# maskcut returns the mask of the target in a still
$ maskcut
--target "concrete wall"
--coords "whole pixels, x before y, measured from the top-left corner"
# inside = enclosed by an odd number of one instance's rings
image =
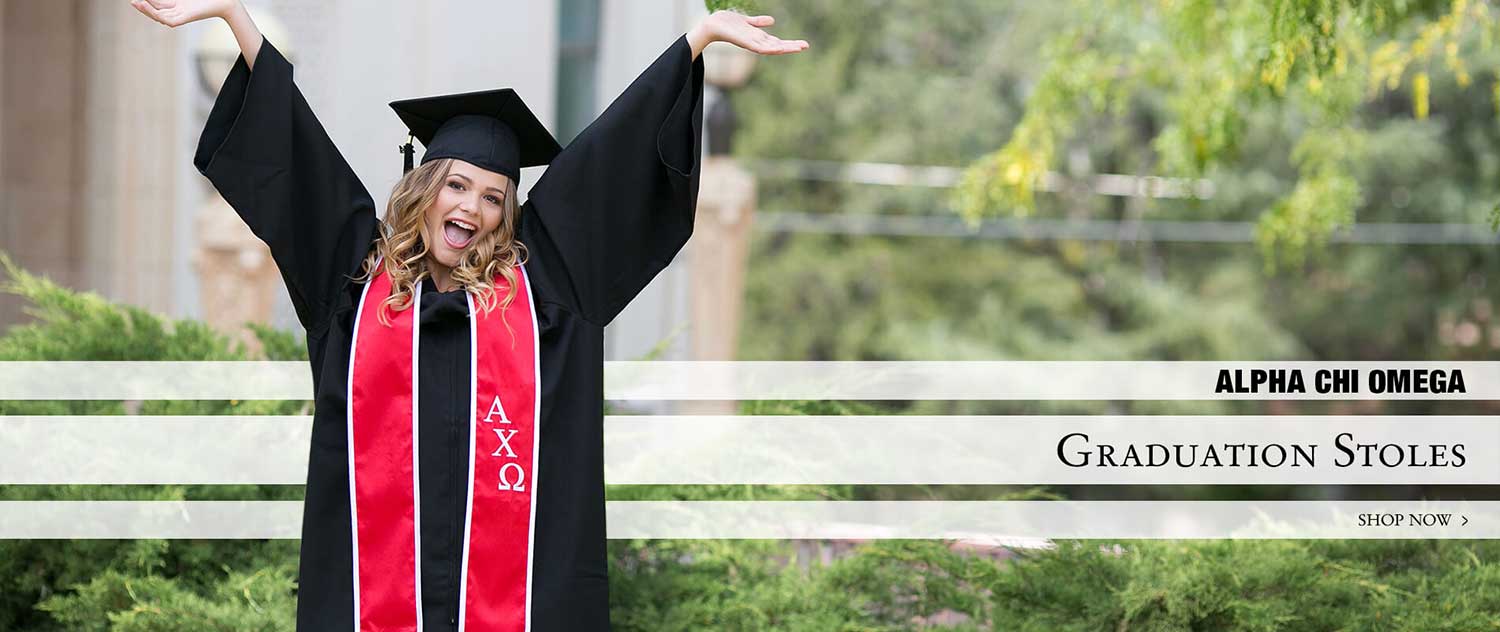
[[[645,3],[628,0],[601,0],[601,37],[598,70],[597,111],[601,112],[653,61],[673,42],[707,13],[701,0],[679,0]],[[686,249],[624,310],[606,330],[606,358],[613,360],[637,360],[664,340],[672,340],[662,359],[690,359],[688,271],[692,254]]]

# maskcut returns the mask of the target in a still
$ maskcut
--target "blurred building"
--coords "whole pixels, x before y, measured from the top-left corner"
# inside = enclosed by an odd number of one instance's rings
[[[201,210],[215,198],[209,184],[192,166],[193,151],[222,74],[208,82],[200,77],[199,63],[208,22],[169,30],[138,14],[128,3],[97,0],[0,0],[0,247],[27,268],[67,285],[176,317],[203,317],[203,296],[192,259],[202,240],[195,227]],[[296,67],[296,82],[338,147],[381,207],[400,174],[399,145],[406,132],[385,104],[397,98],[513,86],[565,144],[705,11],[701,0],[641,3],[622,0],[568,0],[495,2],[452,0],[412,3],[389,0],[246,0],[253,15],[282,24],[285,41],[276,42]],[[687,320],[685,257],[680,257],[608,329],[607,346],[610,359],[638,358]],[[284,289],[278,289],[271,322],[281,328],[299,327]],[[0,328],[25,320],[15,296],[0,296]],[[684,357],[688,336],[678,334],[668,357]],[[523,193],[542,171],[528,168],[522,175]]]

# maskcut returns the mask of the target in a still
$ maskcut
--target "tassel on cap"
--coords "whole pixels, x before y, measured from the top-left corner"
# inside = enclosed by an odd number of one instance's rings
[[[414,167],[414,154],[413,137],[409,135],[406,143],[400,146],[399,149],[403,155],[403,174],[411,171]]]
[[[410,134],[424,145],[424,153],[419,162],[443,158],[460,159],[482,169],[501,174],[519,182],[521,168],[548,164],[562,150],[557,142],[512,88],[443,95],[395,101],[390,104]]]

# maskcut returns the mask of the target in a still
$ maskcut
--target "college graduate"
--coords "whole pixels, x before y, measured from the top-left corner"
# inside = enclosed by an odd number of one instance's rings
[[[704,45],[723,40],[764,55],[798,52],[808,45],[767,34],[772,18],[717,11],[671,44],[578,138],[562,149],[513,90],[501,89],[398,101],[390,105],[424,149],[419,162],[410,143],[405,149],[407,169],[378,219],[374,201],[332,143],[293,81],[292,65],[260,33],[237,0],[135,0],[134,8],[170,27],[214,16],[228,21],[241,48],[201,134],[194,163],[273,253],[307,336],[316,397],[302,530],[296,619],[298,631],[607,630],[608,622],[602,435],[603,328],[678,252],[692,232],[700,166]],[[550,165],[522,205],[516,198],[521,167]]]

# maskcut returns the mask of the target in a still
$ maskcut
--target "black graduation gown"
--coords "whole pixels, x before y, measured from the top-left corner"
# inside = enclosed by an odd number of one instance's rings
[[[677,254],[692,232],[700,166],[703,67],[682,35],[607,110],[555,158],[523,206],[519,239],[530,249],[527,267],[537,311],[541,384],[540,445],[532,584],[532,631],[608,630],[602,427],[603,328]],[[297,630],[313,632],[353,629],[351,535],[347,465],[346,400],[350,335],[362,285],[351,281],[378,232],[374,201],[332,143],[293,82],[292,65],[268,42],[263,43],[252,73],[241,56],[226,79],[199,140],[194,162],[261,240],[269,245],[306,333],[316,395],[299,563]],[[468,310],[462,291],[436,292],[430,281],[423,284],[418,365],[421,582],[425,631],[455,630],[467,482],[469,371]]]

